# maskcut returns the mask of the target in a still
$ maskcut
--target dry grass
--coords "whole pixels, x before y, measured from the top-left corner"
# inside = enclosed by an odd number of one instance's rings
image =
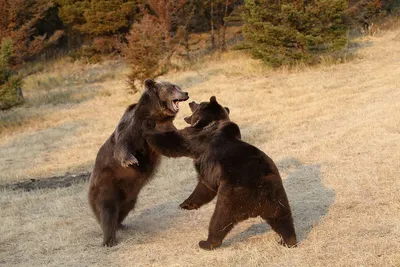
[[[176,207],[189,195],[195,184],[195,173],[189,159],[165,159],[156,177],[142,192],[136,210],[125,220],[131,229],[117,233],[121,244],[111,249],[100,247],[101,232],[90,211],[86,200],[87,184],[83,183],[68,188],[30,192],[2,191],[0,197],[0,265],[13,266],[400,266],[400,78],[400,28],[378,36],[368,36],[370,45],[359,48],[357,59],[344,64],[301,70],[282,70],[274,73],[256,62],[234,53],[223,55],[221,60],[201,64],[193,70],[167,75],[164,79],[177,82],[188,90],[193,100],[204,100],[215,94],[220,102],[231,108],[231,118],[241,126],[243,139],[260,147],[276,161],[281,171],[294,215],[296,229],[301,242],[298,248],[286,249],[277,244],[277,236],[259,219],[252,219],[238,225],[229,235],[220,249],[210,252],[200,250],[196,243],[207,236],[207,226],[214,207],[214,202],[196,211],[183,211]],[[126,105],[139,98],[126,96],[123,81],[112,79],[98,84],[100,93],[84,101],[70,105],[30,107],[30,111],[44,108],[46,115],[37,123],[29,123],[13,132],[3,131],[0,141],[0,183],[12,182],[26,177],[49,176],[70,171],[90,170],[99,147],[114,129]],[[177,127],[184,127],[183,116],[190,113],[186,105],[181,111],[176,121]]]

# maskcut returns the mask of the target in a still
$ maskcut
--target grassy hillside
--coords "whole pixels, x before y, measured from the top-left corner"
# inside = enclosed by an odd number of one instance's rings
[[[163,79],[178,83],[189,92],[192,100],[203,101],[216,94],[220,103],[231,108],[231,119],[241,126],[243,139],[261,148],[278,164],[292,208],[296,229],[300,242],[299,248],[287,249],[277,245],[278,238],[261,219],[252,219],[239,224],[228,236],[221,248],[211,252],[200,250],[196,243],[207,236],[208,223],[214,208],[215,201],[196,211],[183,211],[177,207],[192,191],[196,183],[195,172],[189,159],[164,159],[156,178],[142,191],[136,210],[126,219],[129,229],[118,233],[120,244],[112,249],[101,247],[101,231],[91,213],[86,199],[87,183],[76,184],[68,188],[28,192],[3,190],[0,195],[0,265],[9,266],[276,266],[400,266],[400,260],[400,46],[400,28],[362,40],[354,60],[343,64],[292,71],[273,72],[240,54],[228,53],[220,59],[200,63],[191,70],[167,75]],[[90,171],[98,149],[114,129],[126,106],[138,99],[138,95],[130,96],[125,93],[126,84],[122,77],[127,71],[117,61],[106,64],[88,67],[77,64],[63,63],[27,78],[24,89],[29,105],[1,113],[0,154],[0,183],[4,184],[26,178],[51,176],[68,172]],[[183,104],[175,125],[179,128],[184,127],[183,117],[189,113],[189,108]]]

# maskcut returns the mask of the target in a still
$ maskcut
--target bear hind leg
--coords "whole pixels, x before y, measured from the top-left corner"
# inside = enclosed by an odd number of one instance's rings
[[[101,226],[103,233],[103,245],[109,247],[115,246],[117,244],[116,233],[118,226],[119,205],[118,205],[117,201],[111,199],[109,200],[101,200],[98,206],[100,213],[100,220]]]
[[[211,250],[220,246],[223,240],[226,236],[231,230],[234,226],[235,223],[231,215],[232,211],[226,207],[227,206],[223,203],[217,201],[217,204],[210,222],[209,229],[208,239],[199,242],[200,248],[207,250]]]
[[[96,202],[94,198],[94,193],[92,191],[94,190],[90,190],[89,193],[89,203],[92,210],[98,222],[100,222],[100,213],[96,204]]]
[[[262,218],[267,221],[267,222],[276,233],[281,237],[280,244],[289,247],[295,247],[297,242],[295,230],[291,213],[287,212],[277,217],[273,216],[270,215],[272,214],[261,214]]]
[[[221,245],[223,240],[229,232],[233,229],[234,225],[250,217],[248,214],[244,214],[238,213],[237,209],[234,202],[235,195],[230,187],[226,185],[220,185],[218,192],[218,197],[215,209],[210,222],[208,239],[204,241],[199,241],[199,246],[203,249],[207,250],[211,250]]]

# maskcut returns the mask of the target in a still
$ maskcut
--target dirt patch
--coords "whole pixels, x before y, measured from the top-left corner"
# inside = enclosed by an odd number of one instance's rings
[[[80,174],[69,174],[62,176],[57,176],[48,178],[40,179],[32,179],[25,181],[10,184],[2,185],[0,186],[0,190],[6,189],[11,190],[19,190],[21,189],[25,191],[29,191],[41,189],[53,189],[60,188],[69,187],[74,184],[89,180],[90,173],[82,173]]]

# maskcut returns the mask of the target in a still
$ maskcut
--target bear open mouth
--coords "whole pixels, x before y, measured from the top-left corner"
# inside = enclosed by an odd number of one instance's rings
[[[176,99],[172,101],[171,110],[172,111],[176,113],[179,111],[179,103],[188,100],[186,99]]]

